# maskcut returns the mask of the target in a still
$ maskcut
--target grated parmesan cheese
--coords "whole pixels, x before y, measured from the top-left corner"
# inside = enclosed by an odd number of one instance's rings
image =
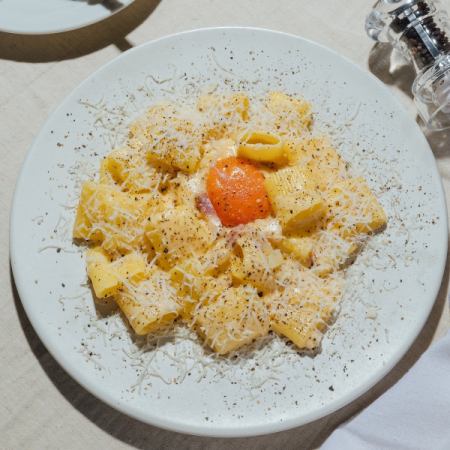
[[[302,351],[317,351],[327,327],[334,321],[339,308],[346,268],[372,235],[386,226],[386,216],[375,196],[362,178],[351,178],[346,163],[327,140],[313,136],[311,104],[281,93],[272,93],[264,100],[252,99],[241,93],[225,95],[215,89],[198,99],[197,104],[158,103],[130,126],[126,144],[105,157],[101,164],[99,182],[88,182],[83,185],[74,228],[74,237],[99,247],[109,259],[110,270],[118,267],[127,256],[136,254],[144,262],[145,271],[115,273],[114,299],[137,335],[147,335],[147,344],[172,332],[173,321],[181,320],[190,331],[199,334],[207,345],[219,354],[235,354],[242,346],[267,345],[269,329],[292,341]],[[231,228],[223,227],[205,196],[205,180],[209,170],[219,159],[236,155],[239,138],[253,129],[278,136],[287,151],[286,163],[301,169],[323,206],[317,215],[283,231],[281,218],[276,216]],[[105,128],[105,106],[101,103],[89,106],[96,113],[96,123]],[[254,162],[267,175],[281,169],[270,164]],[[142,373],[158,376],[151,359],[145,366]],[[308,239],[306,263],[299,258],[306,250],[296,251]],[[294,195],[293,186],[285,186],[282,196]],[[113,113],[118,120],[124,119],[119,109]],[[169,355],[177,365],[183,360]],[[152,81],[170,85],[170,80]],[[282,245],[286,238],[291,245]]]

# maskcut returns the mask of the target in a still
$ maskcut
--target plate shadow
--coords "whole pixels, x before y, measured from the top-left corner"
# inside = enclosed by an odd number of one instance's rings
[[[64,32],[48,34],[15,34],[0,31],[0,58],[13,61],[37,63],[57,61],[76,58],[99,50],[111,44],[115,44],[122,52],[134,46],[125,38],[129,33],[143,23],[159,4],[160,0],[137,0],[108,17],[96,23],[77,29]],[[117,1],[110,0],[107,4],[114,6]]]

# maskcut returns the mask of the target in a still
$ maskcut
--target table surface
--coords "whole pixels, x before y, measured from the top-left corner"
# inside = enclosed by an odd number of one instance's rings
[[[336,50],[381,79],[404,104],[414,119],[415,110],[409,93],[414,74],[408,67],[397,64],[388,47],[374,44],[364,33],[364,19],[374,0],[349,0],[342,2],[331,0],[258,0],[136,0],[130,7],[102,22],[82,29],[54,35],[24,36],[0,33],[0,156],[2,164],[0,180],[0,309],[3,319],[0,334],[0,447],[7,449],[88,449],[92,448],[187,449],[306,449],[319,447],[336,426],[366,406],[402,377],[431,343],[450,328],[449,308],[446,300],[449,280],[448,265],[436,304],[424,329],[408,353],[389,375],[364,396],[338,412],[308,425],[285,432],[261,437],[229,440],[187,436],[166,431],[140,423],[108,407],[83,389],[64,372],[49,354],[33,330],[20,303],[10,270],[8,246],[10,206],[17,175],[28,148],[49,114],[71,90],[95,70],[129,48],[170,33],[201,27],[232,25],[263,27],[298,34]],[[447,195],[450,190],[450,134],[442,132],[427,136],[437,161]],[[450,0],[445,0],[445,5],[450,8]]]

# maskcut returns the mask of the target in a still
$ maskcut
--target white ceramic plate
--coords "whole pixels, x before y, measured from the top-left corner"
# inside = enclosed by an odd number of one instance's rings
[[[90,0],[0,0],[0,31],[4,31],[13,33],[30,34],[52,33],[66,31],[82,27],[102,20],[126,6],[130,4],[133,0]]]
[[[56,359],[80,384],[110,405],[145,422],[186,433],[222,436],[246,436],[280,431],[317,419],[349,403],[383,377],[407,350],[425,323],[440,286],[447,246],[447,228],[444,196],[434,158],[419,128],[379,81],[332,51],[295,36],[260,29],[224,28],[199,30],[167,37],[128,51],[92,75],[74,91],[50,117],[35,141],[25,162],[16,188],[11,223],[11,260],[17,287],[26,311],[39,336]],[[329,134],[355,172],[365,175],[389,214],[388,230],[374,238],[349,272],[348,288],[339,318],[324,339],[322,352],[314,357],[299,355],[278,338],[238,361],[216,361],[179,330],[174,338],[159,342],[157,349],[145,351],[132,341],[120,317],[106,315],[96,309],[86,283],[85,266],[81,251],[72,244],[70,235],[80,184],[97,170],[100,158],[120,142],[128,122],[157,99],[181,99],[199,94],[199,90],[234,87],[256,94],[275,89],[301,94],[314,104],[316,128]]]

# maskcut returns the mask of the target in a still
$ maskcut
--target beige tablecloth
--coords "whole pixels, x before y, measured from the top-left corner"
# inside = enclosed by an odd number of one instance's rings
[[[423,331],[411,349],[398,366],[381,382],[362,398],[340,411],[306,426],[279,434],[247,439],[228,440],[185,436],[144,425],[110,408],[85,391],[62,370],[42,345],[26,317],[15,290],[8,259],[8,224],[10,205],[19,168],[32,141],[49,114],[75,86],[95,70],[129,48],[170,33],[204,26],[247,25],[264,27],[302,35],[336,50],[381,78],[402,101],[414,117],[415,113],[409,93],[413,75],[409,68],[399,67],[393,73],[389,73],[390,51],[384,47],[375,48],[364,32],[364,19],[374,0],[257,0],[136,0],[132,6],[103,22],[80,30],[51,36],[17,36],[0,33],[0,251],[1,259],[0,308],[2,321],[0,327],[0,449],[89,449],[93,448],[210,449],[297,449],[318,447],[338,424],[365,406],[401,378],[427,347],[450,327],[447,299],[449,274],[447,268],[441,290],[432,313]],[[450,190],[450,137],[443,132],[429,137],[448,195]]]

